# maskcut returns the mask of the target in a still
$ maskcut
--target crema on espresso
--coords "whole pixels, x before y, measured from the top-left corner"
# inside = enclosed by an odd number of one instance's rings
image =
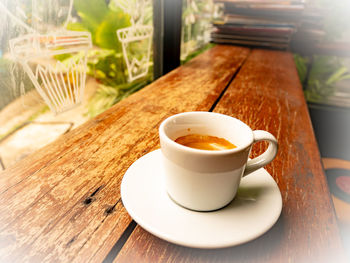
[[[206,150],[224,150],[236,148],[236,146],[230,142],[225,139],[214,136],[209,135],[193,134],[183,136],[179,137],[174,141],[176,142],[184,146],[185,146],[197,149]]]

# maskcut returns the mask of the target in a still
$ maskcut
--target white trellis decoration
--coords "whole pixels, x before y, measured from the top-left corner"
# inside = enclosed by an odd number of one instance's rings
[[[142,77],[148,74],[152,40],[153,32],[153,27],[149,25],[143,25],[144,15],[144,11],[147,5],[152,3],[150,0],[134,0],[130,1],[124,0],[116,0],[116,5],[120,7],[123,11],[131,16],[131,21],[132,25],[129,27],[117,30],[117,36],[122,45],[123,55],[125,61],[127,66],[128,72],[128,78],[129,82]],[[138,42],[141,44],[147,45],[147,49],[145,49],[145,53],[141,55],[141,59],[136,58],[134,54],[130,54],[129,50],[131,44]]]
[[[22,66],[24,70],[29,77],[38,92],[52,112],[56,114],[70,109],[78,105],[82,102],[85,88],[87,66],[87,51],[92,48],[91,34],[88,32],[82,32],[62,30],[55,32],[45,34],[41,34],[31,27],[27,25],[7,10],[5,6],[0,5],[0,8],[5,9],[6,14],[17,23],[27,29],[30,33],[18,37],[10,40],[10,53],[13,60]],[[56,55],[69,54],[75,53],[77,58],[66,63],[58,61],[46,60]],[[70,0],[67,17],[64,25],[67,25],[71,15],[73,0]]]
[[[122,44],[123,55],[128,69],[128,78],[130,82],[134,80],[144,76],[148,74],[150,54],[151,48],[153,30],[153,26],[143,25],[136,25],[123,29],[117,30],[117,35],[119,40]],[[142,54],[142,57],[139,61],[135,56],[129,55],[127,51],[129,43],[138,41],[142,41],[147,40],[147,49],[146,54]]]
[[[21,64],[24,70],[28,75],[33,84],[45,102],[50,108],[52,112],[57,113],[65,111],[70,109],[82,102],[84,93],[86,76],[87,52],[91,47],[91,36],[89,32],[80,32],[68,31],[61,34],[57,33],[51,35],[29,34],[10,40],[10,52],[15,61]],[[63,63],[58,60],[55,64],[47,63],[37,63],[40,59],[44,59],[56,55],[79,53],[82,55],[76,61],[71,60],[67,63]]]

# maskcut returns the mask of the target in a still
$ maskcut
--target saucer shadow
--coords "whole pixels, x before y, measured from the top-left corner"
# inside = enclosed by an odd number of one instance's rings
[[[225,209],[226,209],[231,206],[236,208],[239,207],[252,205],[259,200],[262,195],[263,197],[265,193],[269,191],[267,187],[260,186],[262,187],[256,186],[253,187],[249,186],[240,186],[234,199],[226,205],[225,206],[218,209],[211,210],[207,211],[200,211],[186,207],[180,204],[175,200],[173,199],[171,195],[167,192],[167,196],[176,204],[181,207],[188,210],[200,213],[210,213]]]
[[[233,262],[233,257],[235,262],[256,262],[257,258],[259,258],[263,261],[269,261],[265,259],[270,258],[272,254],[280,254],[281,242],[285,233],[285,221],[283,213],[282,213],[274,226],[263,235],[253,240],[243,244],[226,248],[210,249],[191,248],[183,246],[168,243],[168,246],[172,247],[176,252],[184,257],[189,261],[204,262]]]

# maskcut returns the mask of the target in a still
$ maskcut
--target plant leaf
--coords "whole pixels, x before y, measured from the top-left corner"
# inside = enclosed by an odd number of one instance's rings
[[[67,25],[67,29],[69,30],[76,31],[88,31],[88,29],[81,23],[77,22],[75,23],[70,23]]]
[[[344,66],[342,66],[336,70],[328,79],[326,82],[327,85],[333,84],[347,77],[348,69]]]
[[[305,58],[299,55],[294,55],[294,59],[296,66],[299,78],[301,83],[304,83],[305,77],[306,79],[307,71],[307,66],[308,60]]]
[[[122,48],[121,49],[121,44],[118,40],[116,30],[127,27],[131,25],[130,20],[130,16],[124,13],[119,12],[109,11],[107,15],[96,31],[95,40],[97,45],[103,48],[116,50],[117,52],[121,52]]]
[[[74,7],[81,19],[82,25],[86,28],[91,32],[94,33],[97,29],[104,18],[108,12],[108,8],[106,2],[103,0],[74,0]]]

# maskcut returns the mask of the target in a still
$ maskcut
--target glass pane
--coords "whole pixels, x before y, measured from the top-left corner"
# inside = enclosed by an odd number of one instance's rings
[[[152,43],[153,27],[152,1],[148,0],[23,0],[1,0],[0,7],[0,157],[5,167],[9,166],[55,139],[62,134],[74,128],[107,109],[119,101],[153,81]]]
[[[312,56],[312,60],[310,57],[303,57],[299,55],[294,55],[295,60],[300,79],[304,86],[304,93],[307,101],[313,103],[326,104],[335,106],[350,107],[350,65],[350,59],[346,57],[341,57],[321,55],[316,55]],[[307,72],[308,66],[309,68],[309,72]]]
[[[212,20],[214,16],[217,16],[217,14],[220,9],[220,5],[214,4],[213,0],[183,0],[182,28],[181,37],[181,56],[180,58],[182,63],[186,62],[194,56],[199,52],[206,48],[211,47],[207,45],[210,41],[210,34],[212,30]]]

